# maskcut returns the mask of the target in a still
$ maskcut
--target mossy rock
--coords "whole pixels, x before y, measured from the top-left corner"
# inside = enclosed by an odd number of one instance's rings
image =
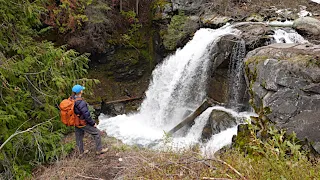
[[[108,65],[105,70],[106,70],[108,75],[111,75],[118,81],[135,80],[143,76],[144,72],[146,72],[148,65],[146,58],[142,55],[141,50],[135,49],[123,49],[116,51],[116,53],[112,56],[111,57]]]

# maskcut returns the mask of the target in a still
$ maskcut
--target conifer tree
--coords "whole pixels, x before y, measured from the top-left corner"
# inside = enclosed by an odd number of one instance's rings
[[[88,54],[80,54],[73,50],[67,50],[66,46],[56,47],[53,43],[46,41],[40,41],[39,34],[44,32],[41,22],[40,17],[45,15],[45,6],[46,0],[0,0],[0,108],[0,144],[2,144],[0,151],[0,179],[23,179],[30,176],[33,167],[38,164],[43,162],[56,160],[61,154],[66,151],[66,147],[61,145],[60,141],[64,134],[70,130],[60,123],[58,104],[62,99],[67,97],[73,84],[78,83],[88,86],[92,86],[95,81],[84,78],[87,72],[88,65]]]

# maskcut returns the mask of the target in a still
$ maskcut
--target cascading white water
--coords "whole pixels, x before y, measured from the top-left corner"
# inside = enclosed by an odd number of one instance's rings
[[[224,35],[240,33],[239,31],[227,26],[216,30],[208,29],[201,29],[196,32],[193,39],[182,49],[178,49],[175,54],[165,59],[163,63],[157,66],[152,75],[152,80],[146,93],[146,97],[141,106],[136,114],[128,115],[122,115],[110,118],[100,117],[100,123],[98,128],[106,131],[108,135],[118,138],[127,144],[137,144],[145,146],[157,140],[163,138],[164,132],[169,130],[181,121],[190,111],[194,111],[202,102],[206,95],[206,82],[212,54],[212,50],[217,41]],[[199,139],[193,134],[192,136],[193,129],[197,129],[195,125],[189,132],[186,139]],[[197,134],[201,134],[201,130],[196,130]]]
[[[245,57],[246,53],[245,41],[243,40],[239,40],[241,41],[236,42],[235,46],[233,47],[231,59],[230,58],[229,70],[228,74],[229,78],[229,102],[228,107],[232,108],[237,110],[241,104],[242,102],[243,104],[242,99],[244,92],[242,90],[246,85],[244,81],[243,66],[243,61]]]
[[[308,43],[308,41],[306,40],[300,35],[296,32],[294,30],[290,29],[291,32],[287,32],[281,29],[277,29],[276,31],[275,29],[275,34],[273,36],[277,44],[278,43]]]

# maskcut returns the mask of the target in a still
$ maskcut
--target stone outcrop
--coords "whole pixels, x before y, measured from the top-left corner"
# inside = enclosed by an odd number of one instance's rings
[[[240,40],[239,37],[237,37],[233,35],[228,35],[223,37],[222,37],[214,48],[214,52],[218,52],[213,56],[213,61],[212,65],[210,69],[210,74],[208,82],[208,91],[207,93],[209,97],[219,102],[220,103],[227,103],[229,99],[229,84],[228,73],[229,65],[233,48],[236,42]]]
[[[228,104],[230,99],[230,63],[232,62],[232,58],[235,58],[240,61],[245,55],[245,51],[249,49],[249,50],[266,45],[271,43],[272,39],[269,35],[273,33],[270,27],[266,27],[265,25],[261,24],[246,24],[236,28],[242,31],[241,35],[237,36],[233,35],[227,35],[221,38],[218,42],[213,51],[216,53],[212,57],[213,61],[212,65],[210,69],[211,70],[209,79],[208,84],[208,96],[213,99],[220,103]],[[237,103],[244,104],[248,101],[247,90],[245,86],[240,90],[239,94],[240,96]],[[237,47],[241,41],[245,43],[245,47],[239,48],[241,47]],[[238,80],[244,83],[244,79]]]
[[[303,35],[305,37],[310,41],[316,44],[320,44],[320,21],[317,19],[310,17],[303,17],[296,19],[293,24],[293,28],[295,28],[299,34]]]
[[[236,27],[236,28],[242,31],[241,36],[245,41],[246,45],[246,50],[249,51],[259,47],[264,46],[271,44],[272,39],[269,35],[275,34],[274,33],[274,32],[270,26],[266,26],[265,24],[261,23],[254,23],[250,24],[246,23],[242,23],[244,24]]]
[[[208,0],[196,0],[198,1],[190,0],[171,0],[172,6],[174,11],[176,11],[181,10],[191,14],[194,14],[199,12],[202,5]]]
[[[315,142],[315,145],[320,143],[320,135],[319,131],[320,127],[320,95],[319,91],[320,83],[320,46],[308,44],[307,45],[289,44],[275,44],[256,49],[248,53],[245,62],[245,67],[248,87],[250,87],[251,103],[257,112],[261,112],[265,116],[271,121],[275,123],[277,127],[286,129],[290,132],[295,132],[298,138],[303,140],[306,138],[311,141]],[[319,153],[320,151],[319,146],[313,146]]]
[[[211,14],[206,14],[202,16],[200,20],[201,20],[201,25],[202,27],[215,28],[213,29],[219,28],[227,24],[228,23],[233,21],[232,17],[222,16],[215,14],[209,13]]]

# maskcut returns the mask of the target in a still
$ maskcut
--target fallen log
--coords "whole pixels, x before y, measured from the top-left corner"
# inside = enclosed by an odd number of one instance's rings
[[[212,105],[206,100],[195,110],[195,111],[181,122],[168,132],[168,134],[172,135],[174,133],[183,127],[188,124],[191,124],[195,119],[196,118],[201,114],[209,107]]]
[[[99,106],[102,104],[100,103],[109,104],[120,103],[132,101],[144,99],[143,98],[142,96],[138,97],[135,97],[123,99],[110,101],[104,101],[104,100],[100,102],[92,102],[89,104],[95,106]]]
[[[135,97],[123,99],[111,101],[105,102],[105,104],[107,104],[119,103],[131,101],[142,99],[144,97],[140,96],[142,97]]]

